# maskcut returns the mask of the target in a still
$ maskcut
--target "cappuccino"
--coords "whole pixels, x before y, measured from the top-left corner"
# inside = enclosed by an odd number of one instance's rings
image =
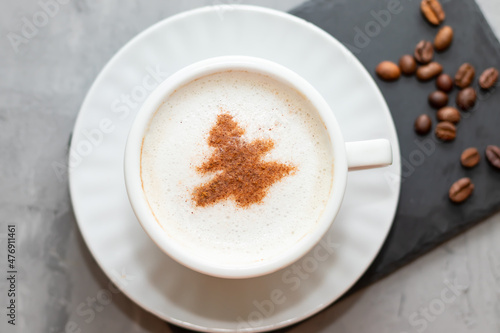
[[[304,96],[289,86],[267,76],[247,71],[226,71],[205,76],[182,86],[168,96],[153,116],[143,139],[141,158],[141,177],[144,193],[151,210],[164,232],[196,256],[221,265],[247,265],[277,256],[287,251],[315,228],[329,199],[333,181],[333,152],[329,135],[316,109]]]

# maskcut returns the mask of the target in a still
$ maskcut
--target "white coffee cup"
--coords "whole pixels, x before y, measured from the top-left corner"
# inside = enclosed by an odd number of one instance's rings
[[[392,164],[392,148],[390,142],[386,139],[352,142],[345,142],[339,125],[329,105],[315,88],[299,75],[286,67],[264,59],[242,56],[226,56],[204,60],[183,68],[168,78],[155,89],[146,100],[138,113],[130,131],[126,145],[124,165],[126,187],[131,205],[142,227],[159,248],[176,261],[196,271],[217,277],[230,278],[248,278],[267,274],[288,266],[299,259],[315,246],[331,226],[340,208],[346,188],[348,171],[382,167]],[[141,151],[144,137],[151,119],[162,103],[178,88],[194,80],[204,76],[230,70],[242,70],[266,75],[293,88],[305,96],[317,110],[330,136],[334,162],[334,180],[326,207],[314,230],[306,235],[285,253],[244,266],[223,265],[215,262],[210,262],[186,250],[184,246],[166,233],[159,224],[150,208],[143,189],[141,177]]]

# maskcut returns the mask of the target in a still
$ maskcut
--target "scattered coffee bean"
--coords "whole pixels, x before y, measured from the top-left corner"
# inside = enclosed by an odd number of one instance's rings
[[[461,117],[460,113],[456,108],[449,106],[448,106],[441,108],[437,113],[437,117],[439,121],[445,121],[450,122],[454,124],[456,124],[460,121]]]
[[[399,67],[394,63],[390,61],[382,61],[376,68],[376,72],[379,77],[384,80],[388,81],[392,81],[397,80],[400,76],[400,72],[401,74]]]
[[[449,26],[444,26],[444,27],[440,29],[436,36],[434,40],[434,48],[438,51],[443,51],[447,49],[451,44],[453,39],[453,29]]]
[[[433,58],[434,50],[432,44],[428,41],[422,40],[417,44],[414,52],[414,56],[417,61],[423,64],[427,64],[427,63],[431,62],[432,58]]]
[[[475,166],[479,163],[480,159],[480,155],[479,151],[475,148],[471,148],[465,149],[461,155],[461,163],[464,167],[471,168]]]
[[[431,106],[438,109],[443,107],[447,105],[448,103],[448,96],[447,94],[443,92],[438,90],[431,93],[428,97],[428,101]]]
[[[436,85],[439,90],[449,93],[453,88],[453,81],[451,77],[447,74],[441,74],[437,77],[436,81]]]
[[[438,25],[444,21],[445,17],[445,12],[444,12],[440,3],[438,0],[422,0],[421,5],[421,11],[424,16],[427,20],[429,22],[434,25]]]
[[[456,135],[456,127],[450,122],[445,121],[443,122],[439,122],[436,127],[435,132],[436,136],[443,141],[451,141],[455,139]]]
[[[426,65],[422,66],[420,66],[417,70],[416,75],[418,79],[423,81],[427,81],[435,77],[441,73],[443,69],[441,65],[436,62],[432,62]]]
[[[425,114],[421,114],[416,120],[414,126],[416,132],[421,135],[428,134],[431,129],[432,125],[432,121],[430,117]]]
[[[471,179],[466,177],[460,179],[450,186],[449,195],[450,200],[456,203],[458,203],[462,202],[468,198],[472,193],[474,189],[474,185],[471,180]]]
[[[474,78],[475,72],[475,70],[473,66],[468,63],[463,63],[459,68],[455,75],[455,83],[458,87],[463,88],[468,87],[472,82]]]
[[[479,79],[479,84],[482,89],[489,89],[493,86],[494,86],[498,79],[499,73],[497,69],[493,67],[486,69],[481,75]]]
[[[500,169],[500,146],[490,145],[486,148],[486,155],[487,159],[491,164],[492,165],[497,168]]]
[[[399,62],[399,66],[402,73],[406,75],[410,75],[414,74],[417,68],[417,65],[415,60],[413,56],[411,55],[404,55],[400,58]]]
[[[466,88],[461,90],[458,94],[456,100],[457,105],[463,110],[466,111],[472,108],[475,104],[477,96],[475,91],[473,87],[468,87]]]

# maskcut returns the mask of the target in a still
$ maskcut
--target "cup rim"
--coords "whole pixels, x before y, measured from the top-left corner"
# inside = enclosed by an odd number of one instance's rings
[[[207,59],[194,63],[181,69],[170,76],[151,92],[138,112],[130,130],[125,147],[124,170],[126,190],[133,210],[140,224],[148,235],[162,251],[181,264],[196,271],[216,277],[227,278],[249,278],[269,274],[287,266],[297,261],[313,248],[327,232],[332,224],[341,206],[347,182],[347,159],[344,139],[338,123],[329,105],[317,90],[308,82],[298,74],[281,65],[265,59],[246,56],[222,56]],[[141,173],[141,159],[143,139],[149,126],[150,121],[164,101],[178,88],[198,78],[215,73],[229,70],[243,70],[263,74],[290,86],[306,97],[316,109],[328,133],[332,147],[334,164],[332,185],[327,203],[317,224],[312,230],[286,251],[264,260],[243,266],[238,267],[211,262],[201,258],[188,251],[165,231],[152,212],[142,186]]]

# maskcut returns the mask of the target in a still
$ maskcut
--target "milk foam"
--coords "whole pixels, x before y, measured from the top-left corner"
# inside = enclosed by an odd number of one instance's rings
[[[275,256],[287,250],[315,228],[329,197],[333,179],[333,154],[329,136],[317,112],[310,102],[293,89],[270,78],[259,74],[240,71],[232,71],[213,74],[191,82],[175,91],[156,112],[144,139],[141,161],[141,176],[146,197],[155,216],[163,229],[197,256],[221,264],[248,264]],[[217,117],[222,112],[230,114],[239,125],[246,130],[243,140],[251,141],[258,139],[273,139],[275,147],[264,157],[264,161],[275,161],[294,165],[297,169],[293,175],[286,176],[270,187],[262,203],[240,209],[231,198],[206,207],[197,207],[192,199],[193,189],[210,180],[213,175],[202,175],[195,170],[211,155],[213,149],[206,144],[209,131],[215,125]]]

